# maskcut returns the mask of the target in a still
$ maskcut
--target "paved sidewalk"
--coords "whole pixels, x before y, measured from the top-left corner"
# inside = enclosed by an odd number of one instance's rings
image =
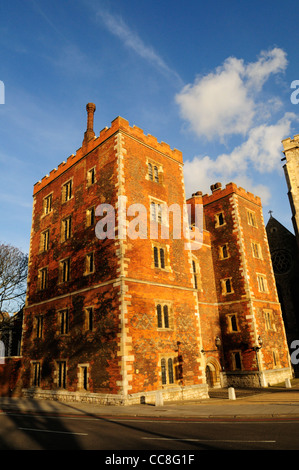
[[[222,418],[229,419],[242,418],[247,419],[270,418],[299,419],[299,384],[297,380],[291,389],[281,387],[271,387],[263,389],[235,390],[236,400],[228,399],[228,389],[212,390],[209,399],[194,401],[187,401],[167,402],[162,406],[147,405],[145,404],[125,406],[103,405],[90,404],[78,402],[69,402],[65,403],[54,401],[20,398],[0,397],[0,412],[11,413],[29,413],[76,416],[84,415],[108,417],[129,417],[133,419],[137,417],[172,418],[217,419]]]

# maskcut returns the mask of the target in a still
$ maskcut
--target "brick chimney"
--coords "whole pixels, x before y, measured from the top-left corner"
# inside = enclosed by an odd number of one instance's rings
[[[85,133],[84,132],[84,137],[83,144],[88,142],[94,138],[95,134],[93,127],[94,113],[96,109],[96,105],[93,103],[89,103],[86,105],[87,115],[87,129]]]

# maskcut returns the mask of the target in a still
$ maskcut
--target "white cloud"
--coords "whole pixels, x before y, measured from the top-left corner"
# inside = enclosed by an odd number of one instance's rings
[[[225,60],[223,64],[214,71],[205,76],[196,78],[195,82],[184,87],[181,92],[176,95],[176,101],[179,105],[182,117],[189,122],[192,130],[199,136],[211,140],[219,137],[222,142],[227,136],[236,135],[245,135],[254,124],[254,120],[257,116],[257,111],[261,109],[261,104],[263,108],[275,105],[277,107],[279,100],[271,100],[267,103],[258,103],[258,96],[264,83],[268,80],[271,74],[276,74],[285,70],[287,63],[285,52],[277,47],[267,52],[262,52],[256,62],[245,64],[243,60],[232,57]]]
[[[254,170],[259,174],[271,173],[277,169],[281,170],[280,161],[282,155],[281,144],[281,140],[290,134],[292,120],[297,118],[293,113],[286,113],[276,124],[270,125],[264,124],[254,127],[249,131],[248,138],[240,145],[236,147],[229,153],[224,153],[213,159],[209,156],[200,157],[196,156],[191,160],[185,162],[184,171],[186,190],[187,194],[200,190],[204,192],[210,192],[210,185],[218,181],[225,183],[225,184],[232,181],[259,196],[262,198],[263,204],[268,204],[271,195],[269,189],[266,185],[256,183],[254,177]]]
[[[242,143],[228,151],[219,155],[215,159],[208,155],[204,156],[196,156],[190,161],[186,161],[184,167],[186,190],[187,194],[200,190],[204,192],[210,192],[210,185],[218,181],[226,184],[232,181],[257,195],[261,196],[264,206],[269,202],[271,195],[269,184],[264,184],[266,173],[268,176],[276,170],[281,171],[281,140],[290,134],[292,121],[298,119],[294,113],[286,113],[274,123],[274,116],[282,107],[282,101],[275,96],[265,97],[262,92],[262,88],[271,75],[284,72],[287,66],[286,52],[279,48],[275,48],[269,51],[262,51],[257,60],[251,63],[246,64],[243,59],[231,57],[225,60],[223,64],[207,75],[202,77],[197,77],[193,84],[186,85],[176,96],[176,101],[180,108],[182,117],[189,123],[192,131],[199,137],[227,144],[229,139],[234,136],[242,137]]]

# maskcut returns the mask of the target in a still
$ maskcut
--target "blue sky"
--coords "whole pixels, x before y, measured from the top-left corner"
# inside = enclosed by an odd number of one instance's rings
[[[262,197],[266,223],[271,209],[278,220],[292,231],[291,217],[282,165],[282,139],[299,133],[299,106],[291,103],[291,82],[299,79],[298,57],[299,53],[299,3],[295,1],[261,0],[193,1],[91,0],[2,0],[0,7],[0,79],[5,85],[5,103],[0,105],[0,241],[13,244],[28,253],[31,223],[33,185],[81,146],[86,124],[86,102],[96,103],[95,126],[96,135],[118,115],[184,153],[186,196],[197,190],[209,192],[209,186],[219,180],[223,185],[232,181]]]

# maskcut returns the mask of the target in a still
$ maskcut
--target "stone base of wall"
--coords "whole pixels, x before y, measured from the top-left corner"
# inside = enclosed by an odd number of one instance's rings
[[[170,387],[162,390],[143,392],[137,393],[125,396],[123,395],[107,394],[83,392],[72,392],[65,390],[43,390],[38,388],[26,389],[22,389],[22,396],[26,398],[44,399],[62,402],[78,402],[103,405],[124,405],[147,404],[162,404],[163,402],[167,402],[181,400],[188,400],[209,398],[207,384],[199,385],[180,387]]]
[[[259,372],[255,371],[223,372],[221,382],[223,387],[248,388],[268,387],[269,386],[284,382],[286,378],[293,378],[293,373],[291,368],[284,368],[282,369],[275,369],[267,370]]]

